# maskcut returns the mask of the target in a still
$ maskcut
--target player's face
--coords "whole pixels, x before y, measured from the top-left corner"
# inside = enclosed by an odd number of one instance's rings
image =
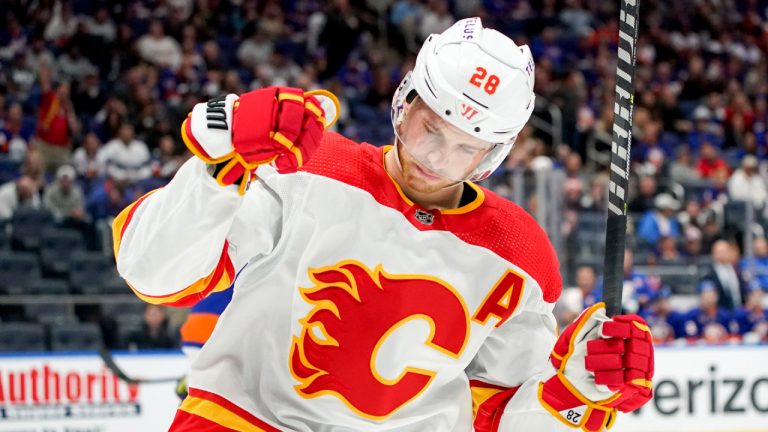
[[[430,192],[439,190],[467,179],[492,148],[493,144],[474,138],[443,120],[417,97],[407,108],[405,118],[398,128],[397,135],[399,142],[399,154],[404,178],[412,188],[421,192]]]
[[[402,172],[402,177],[406,184],[408,189],[416,191],[423,194],[437,192],[454,185],[458,183],[457,181],[446,179],[438,175],[422,164],[417,160],[401,145],[398,151],[399,161]]]

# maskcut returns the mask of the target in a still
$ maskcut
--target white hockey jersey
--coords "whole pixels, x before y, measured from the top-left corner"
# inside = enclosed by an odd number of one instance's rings
[[[140,298],[153,303],[187,305],[234,282],[234,296],[193,365],[189,376],[190,396],[182,403],[171,430],[412,431],[540,431],[569,430],[538,404],[537,383],[552,372],[547,358],[557,334],[551,309],[562,288],[556,256],[544,232],[523,209],[471,183],[477,198],[467,206],[447,211],[427,210],[409,200],[384,170],[385,149],[357,143],[327,132],[322,145],[311,161],[298,173],[281,175],[268,166],[259,167],[257,180],[242,198],[235,187],[221,188],[198,159],[188,160],[169,185],[141,198],[122,212],[113,225],[118,269]]]

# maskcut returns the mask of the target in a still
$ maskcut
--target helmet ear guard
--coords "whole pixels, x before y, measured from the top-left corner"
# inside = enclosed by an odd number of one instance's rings
[[[393,96],[391,115],[393,126],[397,129],[403,120],[405,104],[413,102],[414,92],[438,115],[447,122],[473,137],[496,145],[466,180],[477,181],[484,179],[502,163],[511,149],[518,134],[530,117],[534,107],[534,63],[529,49],[526,45],[518,46],[510,39],[495,30],[483,28],[480,18],[469,18],[457,22],[443,33],[431,35],[423,45],[417,57],[415,68],[404,77]]]

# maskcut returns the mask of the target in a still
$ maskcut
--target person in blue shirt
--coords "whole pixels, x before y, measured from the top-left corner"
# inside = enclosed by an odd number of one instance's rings
[[[704,279],[699,286],[699,298],[700,302],[699,306],[694,308],[687,313],[684,320],[683,329],[686,337],[701,339],[708,343],[721,343],[726,341],[734,329],[737,334],[738,328],[733,319],[732,314],[722,307],[718,306],[718,301],[719,297],[717,288],[711,281]]]
[[[645,319],[649,326],[653,337],[654,343],[668,343],[685,335],[683,326],[686,318],[686,313],[678,311],[673,309],[670,303],[671,291],[668,286],[663,286],[655,295],[646,308],[645,308],[638,313]]]
[[[678,221],[676,220],[675,215],[680,206],[679,202],[669,194],[665,193],[660,193],[654,200],[655,209],[649,210],[644,213],[639,220],[636,234],[638,239],[652,245],[657,243],[662,236],[668,236],[676,239],[680,238],[682,230]]]
[[[628,311],[637,313],[642,315],[644,311],[657,296],[662,287],[662,282],[660,277],[656,275],[651,275],[637,270],[634,265],[634,252],[630,249],[625,249],[624,268],[624,281],[623,283],[625,294],[623,301],[623,308]],[[602,282],[599,287],[595,291],[595,295],[602,299]]]
[[[762,289],[754,289],[749,292],[744,306],[735,312],[734,316],[734,320],[737,324],[738,332],[746,342],[751,342],[768,341],[768,309],[763,308],[763,301],[764,293]]]
[[[756,237],[753,242],[753,246],[754,254],[752,258],[742,258],[739,264],[742,275],[747,279],[753,280],[761,290],[768,290],[768,240],[764,237]]]

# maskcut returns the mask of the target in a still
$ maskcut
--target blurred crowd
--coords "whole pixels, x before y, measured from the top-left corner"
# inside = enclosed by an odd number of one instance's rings
[[[21,207],[47,208],[57,223],[81,231],[90,249],[104,248],[104,235],[98,228],[139,196],[166,183],[187,157],[178,128],[194,104],[223,93],[240,93],[270,84],[329,89],[339,95],[343,105],[337,129],[349,138],[381,145],[393,141],[389,110],[392,93],[406,71],[411,69],[422,40],[466,16],[480,16],[484,23],[531,47],[536,63],[536,92],[543,108],[536,113],[547,121],[555,109],[561,122],[559,131],[546,131],[529,125],[520,135],[510,157],[487,184],[508,197],[513,172],[555,168],[564,172],[562,235],[567,239],[568,253],[562,267],[568,287],[558,309],[562,322],[600,296],[600,268],[594,257],[580,249],[579,232],[606,208],[608,170],[596,155],[610,151],[619,2],[575,0],[337,0],[333,1],[151,0],[108,2],[93,0],[7,0],[0,10],[0,218],[9,221]],[[768,201],[768,5],[758,0],[694,0],[686,2],[643,1],[638,42],[630,204],[632,242],[626,272],[627,309],[647,316],[659,341],[701,338],[714,342],[731,339],[768,340],[762,291],[768,289],[768,245],[765,240]],[[698,265],[692,292],[700,298],[685,311],[669,307],[669,299],[679,292],[675,285],[643,270],[649,266]],[[744,243],[745,231],[755,240]]]

